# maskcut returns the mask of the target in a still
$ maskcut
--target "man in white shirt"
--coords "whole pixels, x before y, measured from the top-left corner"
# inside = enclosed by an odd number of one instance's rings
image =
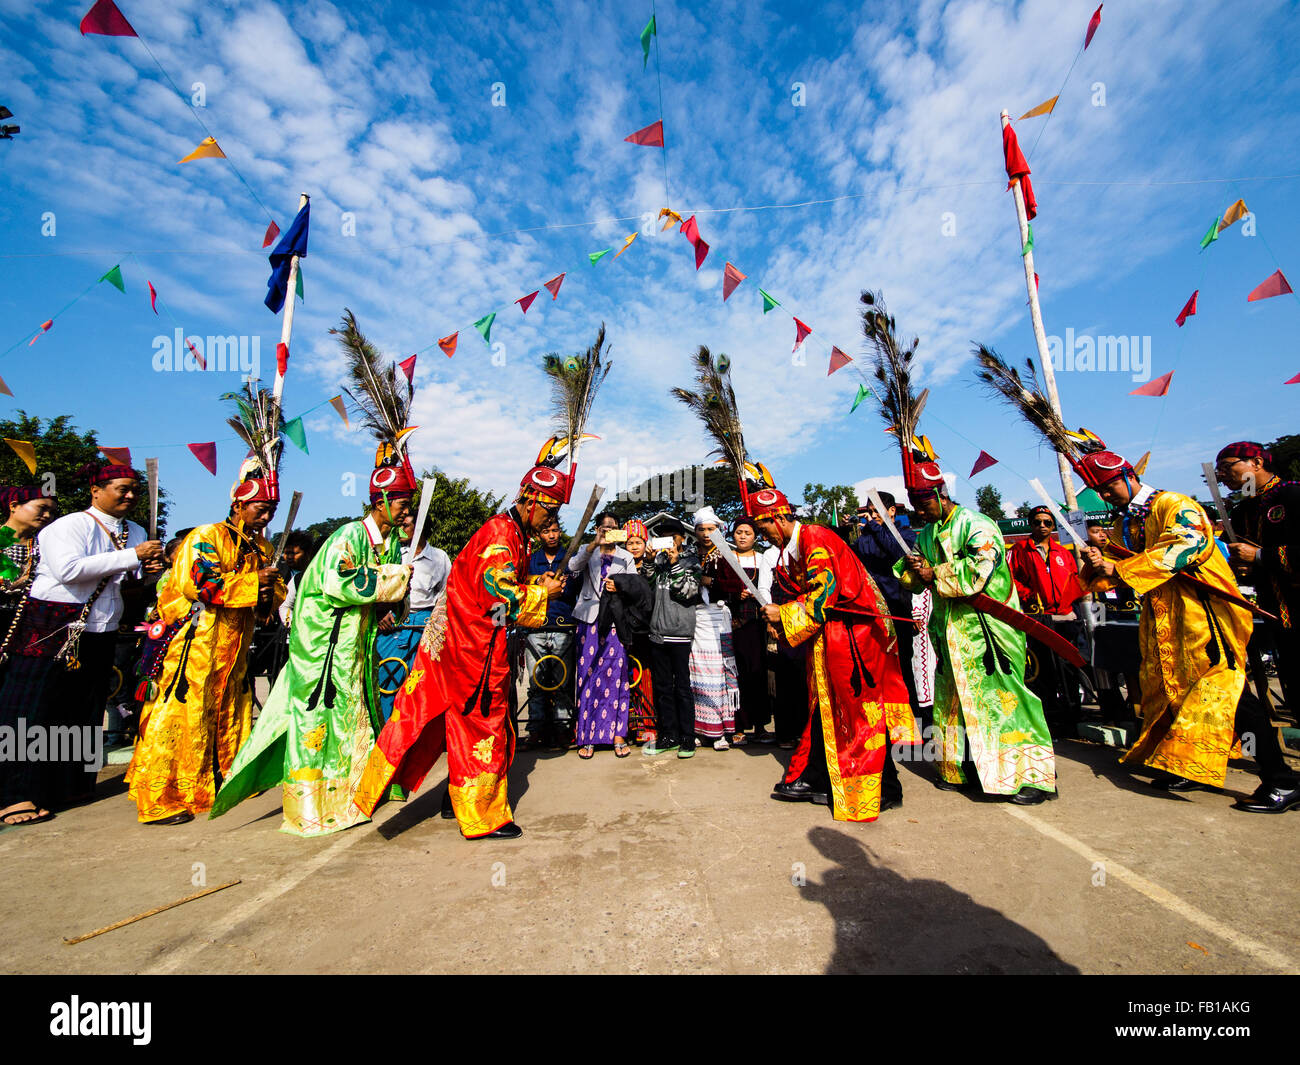
[[[125,517],[136,501],[139,484],[129,464],[90,468],[91,508],[52,521],[39,535],[40,560],[18,628],[9,644],[10,658],[0,693],[0,702],[16,704],[30,727],[76,729],[76,733],[47,731],[47,736],[75,736],[78,742],[47,743],[47,761],[32,773],[40,806],[71,805],[93,797],[99,738],[112,670],[117,629],[123,612],[122,583],[128,579],[156,577],[163,569],[163,545]]]

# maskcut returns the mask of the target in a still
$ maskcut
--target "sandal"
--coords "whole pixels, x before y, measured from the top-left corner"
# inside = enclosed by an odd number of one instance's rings
[[[591,745],[584,745],[578,748],[578,756],[584,760],[590,760],[594,755],[594,747]]]
[[[731,739],[731,746],[736,747],[743,747],[748,745],[748,738],[741,732],[736,732]]]
[[[0,816],[0,823],[7,827],[18,827],[45,822],[53,819],[54,814],[47,810],[42,813],[34,804],[30,804],[32,808],[11,810]],[[37,815],[26,817],[22,820],[10,820],[10,818],[20,817],[24,815]]]
[[[614,752],[616,757],[620,758],[624,758],[630,755],[631,747],[624,741],[620,743],[617,739],[614,745]]]

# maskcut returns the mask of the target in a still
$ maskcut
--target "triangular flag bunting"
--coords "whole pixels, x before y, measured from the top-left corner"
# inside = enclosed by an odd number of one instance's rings
[[[525,314],[539,293],[539,289],[534,291],[514,301],[521,307],[521,312]]]
[[[454,356],[457,347],[458,339],[458,331],[450,335],[439,340],[438,345],[443,352],[450,358]]]
[[[283,427],[284,435],[301,450],[305,453],[309,453],[306,438],[305,430],[302,417],[300,416],[285,423]]]
[[[984,470],[996,464],[998,460],[983,450],[981,450],[972,468],[969,478],[972,478]]]
[[[1173,374],[1173,370],[1129,392],[1130,395],[1135,395],[1161,397],[1167,394]]]
[[[796,317],[793,319],[796,326],[796,336],[794,345],[792,352],[798,350],[808,335],[812,332],[811,328]]]
[[[662,119],[633,133],[624,138],[625,142],[643,146],[664,146],[663,131],[663,123]]]
[[[155,288],[150,281],[147,281],[148,290],[150,295],[151,307],[154,313],[157,314],[156,301],[157,296]]]
[[[1059,94],[1031,109],[1021,116],[1019,120],[1051,113],[1055,106],[1059,98]]]
[[[656,19],[654,15],[643,30],[640,36],[640,41],[643,51],[643,72],[648,64],[648,58],[650,50],[650,43],[651,37],[657,37]]]
[[[775,307],[781,306],[778,301],[760,288],[759,290],[763,303],[762,311],[765,314]]]
[[[625,240],[621,248],[615,253],[614,258],[618,258],[631,244],[636,238],[638,234],[637,232],[632,232]]]
[[[262,248],[269,247],[279,234],[280,230],[276,222],[271,220],[265,232]]]
[[[694,247],[695,253],[695,264],[697,271],[700,269],[708,254],[711,246],[701,238],[696,240]]]
[[[0,392],[13,398],[13,394],[12,392],[2,378],[0,378]]]
[[[99,282],[107,281],[120,291],[124,293],[124,283],[119,264],[114,266],[99,279]]]
[[[561,273],[544,284],[544,286],[552,295],[553,302],[557,297],[566,273]]]
[[[1199,290],[1195,290],[1176,318],[1176,322],[1177,326],[1182,327],[1188,317],[1193,316],[1197,313],[1197,299]]]
[[[1211,224],[1210,228],[1200,242],[1200,248],[1203,250],[1218,239],[1219,228],[1218,224],[1219,220],[1217,217]]]
[[[1218,231],[1222,231],[1249,214],[1249,210],[1242,199],[1238,199],[1226,210],[1222,218],[1218,223],[1217,227]]]
[[[480,332],[485,342],[490,344],[490,331],[497,312],[492,312],[474,323],[474,328]]]
[[[12,449],[27,466],[31,474],[36,474],[36,460],[33,442],[5,438],[4,442],[9,445]]]
[[[351,428],[343,399],[341,396],[332,397],[329,402],[345,422],[345,427]]]
[[[206,370],[206,362],[204,358],[192,341],[187,338],[186,342],[190,351],[194,356],[198,364],[202,370]],[[287,360],[287,350],[286,352],[286,362]]]
[[[414,354],[403,361],[399,362],[398,367],[406,377],[409,384],[413,385],[413,378],[416,361],[418,356]]]
[[[139,36],[112,0],[98,0],[80,22],[80,31],[82,35],[95,34],[113,36]]]
[[[40,326],[40,330],[33,336],[29,342],[28,347],[32,346],[37,340],[52,328],[53,321],[52,319],[45,322]],[[6,393],[11,395],[13,393]]]
[[[1027,240],[1022,249],[1022,258],[1034,247],[1034,236],[1032,227],[1032,223],[1027,223],[1027,229],[1028,235]]]
[[[287,372],[287,366],[290,354],[288,345],[283,342],[278,342],[276,348],[277,372],[279,377],[284,377]]]
[[[725,302],[740,283],[746,279],[747,275],[742,273],[729,262],[726,262],[724,269],[723,296]]]
[[[1291,378],[1287,380],[1284,384],[1300,384],[1300,372]]]
[[[212,136],[208,136],[190,153],[177,162],[181,164],[205,158],[226,158],[225,154]]]
[[[1091,17],[1087,27],[1084,45],[1084,49],[1086,50],[1101,22],[1101,12],[1104,4],[1100,4]]]
[[[607,248],[599,252],[591,253],[588,255],[590,263],[593,266],[613,249]]]
[[[832,374],[854,360],[849,356],[836,346],[832,346],[829,363],[828,376]]]
[[[849,413],[853,413],[867,395],[871,394],[871,390],[861,383],[851,409]]]
[[[99,451],[108,458],[111,463],[116,465],[133,466],[129,448],[110,448],[100,446]]]
[[[217,473],[217,451],[215,442],[187,443],[188,448],[209,473],[215,477]]]
[[[682,221],[680,214],[666,207],[661,208],[658,218],[667,218],[661,232],[666,231],[669,227]]]
[[[693,244],[699,240],[699,236],[698,227],[695,215],[693,215],[680,225],[680,232]]]
[[[1287,280],[1279,269],[1272,275],[1254,289],[1248,296],[1248,302],[1269,298],[1289,293],[1293,291]]]

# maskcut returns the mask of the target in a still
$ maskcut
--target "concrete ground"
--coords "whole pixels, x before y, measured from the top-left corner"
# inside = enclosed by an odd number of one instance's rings
[[[100,774],[102,798],[43,825],[0,831],[0,971],[8,973],[238,973],[639,972],[1273,973],[1300,969],[1295,841],[1300,812],[1267,817],[1231,811],[1231,794],[1162,795],[1117,766],[1115,750],[1069,741],[1058,749],[1061,799],[1026,809],[935,790],[927,766],[902,766],[906,802],[871,825],[836,823],[826,808],[769,799],[787,753],[764,747],[701,752],[691,761],[599,752],[589,763],[559,752],[521,753],[512,772],[511,797],[525,834],[521,840],[467,842],[438,813],[445,771],[441,765],[412,802],[382,806],[374,823],[314,841],[279,833],[279,790],[249,801],[221,819],[165,828],[139,826],[115,765]],[[62,941],[235,878],[241,884],[77,945]],[[1257,779],[1232,768],[1228,791],[1248,794]]]

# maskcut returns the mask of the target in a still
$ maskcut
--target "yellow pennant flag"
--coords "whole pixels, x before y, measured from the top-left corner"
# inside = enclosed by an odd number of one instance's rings
[[[663,227],[661,231],[665,230],[675,223],[681,223],[682,219],[681,215],[664,206],[661,210],[658,217],[668,219]]]
[[[1031,117],[1035,117],[1046,114],[1050,114],[1053,110],[1059,97],[1059,94],[1033,108],[1022,115],[1018,121]]]
[[[344,403],[341,396],[332,397],[329,401],[330,403],[344,421],[346,427],[350,428],[350,424],[347,415]]]
[[[1151,452],[1147,450],[1134,466],[1135,473],[1140,477],[1145,471],[1151,456]]]
[[[638,234],[637,232],[632,232],[625,240],[622,247],[616,252],[614,257],[615,259],[625,251],[636,238]]]
[[[181,164],[203,158],[226,158],[225,154],[212,136],[208,136],[191,153],[179,160]]]
[[[36,472],[36,460],[34,446],[31,442],[5,438],[4,441],[23,461],[34,476]]]
[[[1218,224],[1216,232],[1221,232],[1229,226],[1245,217],[1250,212],[1242,199],[1237,199],[1225,212]]]

